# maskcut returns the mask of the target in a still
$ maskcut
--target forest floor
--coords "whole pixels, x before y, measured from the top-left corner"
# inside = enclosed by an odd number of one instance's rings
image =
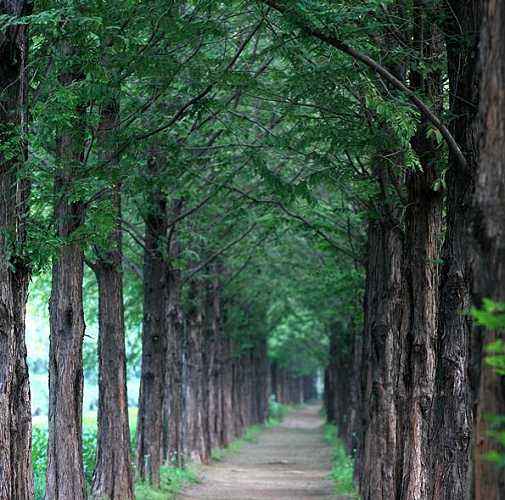
[[[319,414],[320,406],[306,406],[301,409],[289,413],[279,426],[261,431],[256,443],[246,443],[238,452],[228,455],[221,461],[202,468],[202,480],[200,484],[187,488],[177,499],[251,500],[267,499],[304,500],[322,499],[327,500],[343,500],[347,497],[334,495],[335,487],[330,477],[332,449],[323,439],[323,421]]]

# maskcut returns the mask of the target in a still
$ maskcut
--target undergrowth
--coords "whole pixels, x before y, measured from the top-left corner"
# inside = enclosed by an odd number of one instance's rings
[[[353,460],[347,452],[344,445],[338,436],[337,428],[333,425],[327,424],[324,430],[324,437],[326,442],[331,446],[333,451],[332,458],[332,464],[331,477],[335,484],[335,490],[337,494],[347,496],[347,498],[358,499],[359,497],[356,490],[353,477],[354,473],[354,465]]]
[[[173,498],[188,484],[194,484],[199,482],[197,474],[191,467],[183,468],[185,469],[165,466],[160,469],[160,488],[153,488],[150,484],[138,481],[135,485],[135,500],[167,500]]]
[[[164,466],[160,471],[160,489],[154,488],[149,484],[141,482],[135,482],[135,500],[171,500],[187,484],[198,482],[197,473],[191,468],[179,468]],[[32,456],[34,479],[35,500],[43,500],[45,493],[45,476],[47,464],[47,448],[48,436],[47,421],[34,423],[32,434]],[[96,415],[85,415],[83,419],[83,460],[87,491],[90,489],[96,460],[97,432]],[[136,427],[137,409],[130,409],[129,414],[132,450],[135,450],[136,436]]]

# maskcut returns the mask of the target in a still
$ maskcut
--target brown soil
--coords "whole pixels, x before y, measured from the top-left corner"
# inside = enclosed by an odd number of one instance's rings
[[[177,499],[251,500],[270,499],[283,500],[344,499],[334,494],[334,486],[329,477],[331,466],[331,450],[323,438],[323,422],[319,415],[319,407],[308,406],[300,410],[290,413],[279,427],[265,430],[260,434],[257,443],[247,443],[238,452],[231,454],[222,461],[202,468],[202,483],[185,490]]]

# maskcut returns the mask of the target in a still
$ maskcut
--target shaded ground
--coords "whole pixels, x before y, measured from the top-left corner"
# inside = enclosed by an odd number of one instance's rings
[[[319,415],[319,406],[309,406],[300,410],[290,413],[279,427],[263,431],[260,435],[257,443],[249,443],[243,446],[240,451],[227,457],[220,462],[202,468],[203,480],[201,484],[186,489],[177,499],[249,500],[272,499],[285,500],[344,499],[334,494],[334,485],[328,478],[331,467],[331,449],[323,440],[323,422]]]

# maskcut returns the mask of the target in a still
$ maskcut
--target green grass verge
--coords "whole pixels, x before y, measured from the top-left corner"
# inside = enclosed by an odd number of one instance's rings
[[[189,484],[195,484],[199,482],[197,473],[191,466],[184,469],[164,466],[160,470],[160,488],[154,488],[147,483],[139,482],[135,483],[135,496],[136,500],[169,500],[175,498],[175,495],[181,492],[183,488]]]
[[[165,466],[160,470],[160,488],[154,488],[150,485],[142,482],[135,482],[135,499],[140,500],[171,500],[182,490],[185,485],[198,482],[196,471],[190,467],[183,469]],[[45,492],[45,476],[47,464],[47,442],[48,438],[47,417],[34,419],[32,437],[32,457],[34,473],[35,500],[43,500]],[[97,429],[96,412],[91,412],[83,415],[83,461],[87,488],[91,486],[92,476],[96,461]],[[129,409],[129,416],[132,444],[132,450],[135,450],[136,434],[137,408]]]
[[[255,443],[258,441],[258,437],[261,432],[268,425],[254,425],[246,429],[244,435],[240,438],[236,439],[229,444],[226,448],[218,448],[213,450],[210,458],[214,461],[222,461],[225,457],[229,455],[237,452],[247,443]]]
[[[324,437],[326,442],[331,446],[333,451],[331,477],[335,484],[335,490],[338,495],[344,495],[348,498],[353,499],[360,499],[354,484],[354,464],[352,459],[347,452],[344,445],[338,436],[337,428],[333,425],[327,424],[324,429]]]

